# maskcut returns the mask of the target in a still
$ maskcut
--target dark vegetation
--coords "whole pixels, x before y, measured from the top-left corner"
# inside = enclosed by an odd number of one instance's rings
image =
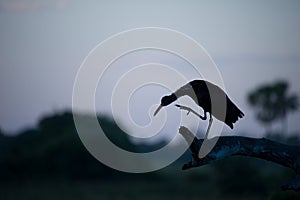
[[[288,82],[282,80],[271,84],[262,85],[257,88],[249,93],[248,98],[248,103],[256,109],[256,116],[257,120],[265,126],[267,132],[271,132],[272,125],[274,122],[281,121],[282,125],[281,133],[286,133],[288,128],[287,123],[287,115],[291,112],[297,111],[299,105],[298,98],[297,94],[289,94],[289,86]]]
[[[66,112],[44,117],[40,120],[37,127],[22,132],[15,136],[0,135],[0,176],[1,180],[0,199],[83,199],[112,199],[116,198],[131,199],[169,198],[180,199],[187,197],[194,199],[202,198],[211,199],[219,198],[228,199],[270,199],[283,199],[299,197],[299,194],[291,192],[280,192],[279,185],[293,176],[293,172],[288,169],[257,159],[233,158],[208,166],[186,172],[181,171],[181,165],[190,158],[189,151],[178,161],[166,168],[158,171],[144,174],[130,174],[117,171],[104,166],[89,154],[81,142],[75,129],[71,112]],[[111,120],[101,117],[102,126],[109,130],[109,138],[114,142],[124,148],[136,151],[150,151],[155,147],[148,145],[135,145],[126,136]],[[298,137],[294,137],[292,142],[300,144]],[[288,142],[289,138],[281,138],[279,140]]]

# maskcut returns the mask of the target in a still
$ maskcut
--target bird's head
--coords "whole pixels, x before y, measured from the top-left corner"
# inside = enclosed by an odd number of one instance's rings
[[[170,94],[172,95],[162,97],[161,102],[161,103],[154,113],[154,116],[159,112],[161,108],[170,104],[176,100],[177,98],[175,94]]]

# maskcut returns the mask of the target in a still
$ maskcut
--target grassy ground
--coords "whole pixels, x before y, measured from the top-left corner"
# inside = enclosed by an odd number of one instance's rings
[[[196,184],[186,185],[181,183],[149,182],[145,181],[129,182],[108,182],[94,181],[66,182],[44,181],[39,181],[35,181],[19,183],[9,183],[1,186],[1,191],[0,198],[7,200],[15,200],[19,199],[26,200],[41,199],[45,200],[62,199],[85,200],[114,199],[128,199],[132,200],[137,199],[150,199],[148,200],[172,199],[176,200],[183,199],[204,199],[208,200],[213,199],[225,199],[232,200],[237,199],[241,200],[278,199],[299,199],[299,194],[292,192],[276,192],[264,195],[254,193],[248,194],[234,194],[227,195],[219,192],[218,188],[212,188],[210,184]]]
[[[24,200],[41,199],[47,200],[60,199],[86,200],[113,199],[128,199],[132,200],[137,199],[150,199],[148,200],[173,199],[175,200],[180,199],[226,199],[259,199],[259,197],[255,195],[240,197],[242,196],[226,196],[222,195],[217,191],[213,190],[210,184],[191,184],[187,185],[179,182],[178,183],[172,182],[147,182],[146,180],[142,181],[124,182],[111,182],[91,181],[69,182],[43,181],[36,181],[17,183],[9,183],[1,186],[1,192],[0,197],[1,199],[12,200],[20,199]]]
[[[185,172],[180,171],[177,167],[173,168],[168,168],[158,172],[165,175],[161,180],[153,180],[151,177],[138,180],[105,180],[94,180],[78,181],[46,179],[42,180],[38,179],[26,181],[2,182],[0,186],[0,199],[11,200],[16,200],[20,199],[25,200],[41,199],[45,200],[62,199],[82,200],[123,199],[137,200],[141,199],[150,200],[171,199],[175,200],[186,199],[192,200],[197,199],[214,200],[212,199],[237,200],[277,200],[300,199],[300,194],[293,192],[282,192],[279,187],[282,182],[287,177],[275,176],[279,172],[275,169],[268,172],[263,172],[264,176],[253,181],[250,174],[243,176],[239,178],[232,176],[232,180],[226,180],[226,182],[216,173],[214,168],[210,167],[205,167]],[[236,172],[236,176],[241,176],[240,172]]]
[[[46,179],[37,178],[24,180],[4,181],[0,182],[0,199],[7,200],[28,200],[41,199],[45,200],[62,199],[82,200],[123,199],[138,200],[142,199],[149,200],[171,199],[175,200],[186,199],[192,200],[197,199],[214,200],[212,199],[235,200],[277,200],[300,199],[300,194],[295,192],[282,192],[279,187],[295,175],[291,170],[272,163],[256,159],[252,159],[240,157],[235,157],[224,160],[217,163],[186,171],[180,171],[181,164],[174,164],[157,172],[144,175],[138,177],[134,174],[127,174],[126,178],[117,176],[119,175],[103,180],[72,180],[48,178]]]

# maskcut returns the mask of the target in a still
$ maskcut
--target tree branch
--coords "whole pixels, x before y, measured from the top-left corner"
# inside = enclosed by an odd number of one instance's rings
[[[199,154],[199,150],[204,140],[202,139],[197,139],[187,128],[182,126],[179,130],[179,132],[185,139],[190,146],[190,149],[192,153],[192,161],[182,166],[183,171],[184,170],[212,163],[216,161],[224,159],[230,156],[240,155],[241,156],[247,156],[259,158],[277,163],[283,166],[290,168],[296,172],[296,177],[292,180],[286,184],[281,186],[281,190],[291,190],[300,191],[300,147],[287,145],[276,142],[263,138],[260,139],[236,136],[215,137],[208,140],[207,142],[211,141],[218,140],[214,147],[204,158],[200,159],[198,155]]]

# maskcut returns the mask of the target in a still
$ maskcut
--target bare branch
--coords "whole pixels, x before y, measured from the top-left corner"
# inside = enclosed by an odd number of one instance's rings
[[[181,168],[184,170],[212,163],[216,161],[224,159],[230,156],[240,155],[241,156],[247,156],[259,158],[277,163],[283,166],[290,168],[296,172],[296,178],[281,187],[283,191],[284,190],[291,190],[300,191],[300,146],[295,146],[287,145],[276,142],[263,138],[252,138],[237,136],[216,137],[208,140],[218,140],[216,144],[210,153],[201,159],[198,156],[199,150],[204,140],[195,138],[191,142],[191,136],[193,135],[187,128],[182,126],[179,130],[179,133],[183,136],[190,146],[190,150],[192,151],[193,160],[186,164]]]

